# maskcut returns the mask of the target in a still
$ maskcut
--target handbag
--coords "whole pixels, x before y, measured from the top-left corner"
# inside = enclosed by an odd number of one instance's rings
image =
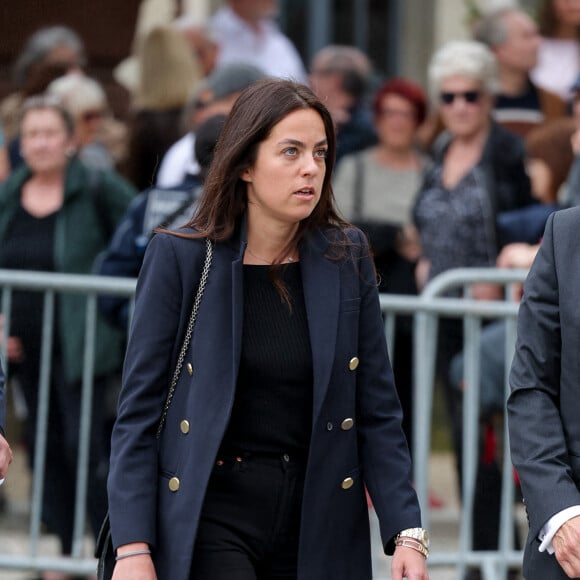
[[[181,371],[186,354],[188,350],[200,305],[207,282],[213,255],[213,247],[210,240],[206,238],[206,253],[199,285],[197,289],[183,343],[179,354],[157,430],[157,439],[161,435]],[[101,526],[95,545],[95,556],[98,560],[97,571],[97,580],[111,580],[116,561],[111,534],[109,513],[107,513]]]

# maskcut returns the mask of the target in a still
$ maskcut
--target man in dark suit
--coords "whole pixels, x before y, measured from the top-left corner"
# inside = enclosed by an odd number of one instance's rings
[[[574,264],[580,264],[580,246],[576,240],[580,221],[580,207],[552,214],[548,220],[542,244],[526,281],[518,321],[518,339],[510,376],[511,394],[507,403],[512,460],[520,476],[529,524],[529,533],[524,556],[524,575],[527,580],[548,580],[580,577],[580,422],[578,418],[580,389],[580,312],[578,305],[580,294],[580,270]]]
[[[5,434],[4,430],[5,426],[5,379],[1,364],[0,367],[0,481],[3,481],[3,479],[6,475],[9,465],[12,461],[12,452],[8,443],[4,436]]]

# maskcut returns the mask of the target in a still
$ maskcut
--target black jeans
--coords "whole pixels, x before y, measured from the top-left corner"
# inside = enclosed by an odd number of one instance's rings
[[[289,455],[267,456],[245,454],[243,455],[218,457],[210,481],[201,516],[193,558],[190,580],[296,580],[298,547],[305,464],[303,460],[296,461]]]

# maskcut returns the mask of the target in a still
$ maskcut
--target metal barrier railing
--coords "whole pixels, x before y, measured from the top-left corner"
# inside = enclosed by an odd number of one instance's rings
[[[94,353],[97,311],[97,296],[104,294],[125,296],[132,300],[136,284],[134,279],[4,270],[0,270],[1,305],[4,318],[4,336],[10,336],[10,327],[12,291],[23,290],[44,292],[44,302],[42,328],[42,339],[36,432],[36,449],[33,468],[28,553],[20,555],[0,554],[0,569],[31,570],[53,570],[76,574],[93,574],[95,570],[95,559],[86,557],[83,553],[86,495],[87,491],[94,360]],[[43,478],[46,455],[50,386],[52,341],[54,320],[55,298],[56,293],[76,293],[86,295],[86,329],[84,349],[78,460],[75,503],[75,511],[72,554],[70,558],[50,557],[40,554],[41,521],[42,501],[44,486]],[[1,352],[4,361],[6,353],[6,341],[2,340]]]
[[[465,383],[469,386],[463,397],[462,503],[457,551],[433,551],[429,560],[429,567],[456,566],[456,578],[463,578],[467,566],[480,566],[484,580],[497,580],[506,578],[508,567],[521,567],[522,552],[513,548],[514,502],[514,482],[510,456],[507,423],[504,422],[501,513],[498,551],[474,551],[471,546],[471,534],[476,473],[479,415],[480,355],[479,349],[482,320],[498,318],[506,320],[505,361],[511,361],[515,344],[518,304],[510,299],[502,302],[470,299],[470,285],[481,282],[501,284],[508,298],[514,295],[515,285],[522,283],[527,275],[527,270],[475,269],[449,270],[431,281],[419,297],[381,296],[381,307],[386,314],[387,339],[394,322],[388,319],[399,313],[414,313],[414,382],[413,405],[414,444],[413,449],[415,485],[422,509],[424,527],[429,527],[430,515],[428,503],[429,474],[428,469],[431,446],[431,421],[436,365],[436,351],[438,339],[438,321],[441,316],[462,318],[464,322]],[[463,289],[465,298],[444,297],[444,293],[457,288]],[[506,397],[509,390],[508,378],[509,364],[506,364],[504,386]],[[391,334],[390,348],[396,348]]]
[[[95,560],[83,553],[90,428],[97,298],[100,294],[120,295],[133,299],[136,280],[121,278],[0,270],[1,307],[4,314],[4,334],[9,337],[11,296],[14,290],[35,290],[44,293],[44,307],[37,429],[37,451],[33,470],[28,552],[16,555],[0,553],[0,569],[27,570],[53,570],[77,574],[92,574],[95,569]],[[485,580],[497,580],[505,577],[507,566],[521,566],[522,554],[512,546],[514,486],[506,432],[505,438],[500,541],[498,551],[478,552],[471,550],[471,528],[477,452],[477,421],[479,409],[479,340],[482,320],[493,318],[506,319],[506,360],[511,360],[515,339],[515,321],[518,305],[511,301],[482,301],[469,298],[469,286],[477,281],[502,284],[510,295],[512,285],[523,281],[527,272],[490,269],[462,269],[448,272],[434,279],[419,296],[380,295],[381,307],[385,317],[385,328],[391,356],[396,355],[395,320],[398,315],[411,315],[414,319],[414,458],[414,480],[422,510],[425,527],[429,527],[430,516],[428,503],[429,463],[438,320],[441,316],[463,318],[465,333],[465,378],[470,387],[465,392],[463,408],[464,435],[462,504],[457,551],[432,551],[428,567],[456,566],[458,579],[468,565],[480,565]],[[71,557],[63,558],[46,556],[40,553],[42,480],[46,450],[46,437],[50,381],[52,328],[54,321],[55,294],[65,292],[86,294],[86,332],[82,386],[82,398],[73,549]],[[464,290],[466,298],[444,297],[445,292],[458,287]],[[0,353],[4,358],[6,345],[3,340]]]

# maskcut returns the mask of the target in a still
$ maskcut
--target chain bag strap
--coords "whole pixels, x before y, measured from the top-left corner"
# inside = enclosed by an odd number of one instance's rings
[[[157,431],[157,438],[160,437],[174,394],[184,361],[191,339],[200,305],[207,282],[212,260],[213,252],[213,247],[210,240],[206,238],[206,252],[204,264],[195,298],[184,339],[178,358],[175,370],[171,382]]]

